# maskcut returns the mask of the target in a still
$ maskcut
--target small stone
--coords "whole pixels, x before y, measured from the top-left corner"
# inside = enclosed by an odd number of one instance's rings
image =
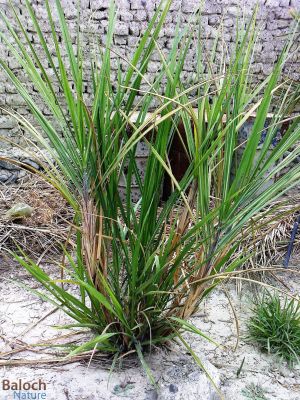
[[[7,171],[1,171],[0,174],[0,183],[4,183],[9,179],[10,175]]]
[[[0,160],[0,167],[1,169],[12,170],[18,170],[21,168],[15,164],[5,160]]]
[[[0,119],[0,127],[3,129],[11,129],[15,127],[16,123],[14,120],[6,116],[1,116]]]
[[[152,390],[148,392],[145,398],[145,400],[157,400],[158,398],[158,394],[157,390]]]
[[[18,174],[18,179],[20,179],[26,176],[26,171],[24,170],[20,170]]]
[[[33,208],[27,204],[25,203],[17,203],[11,208],[7,211],[6,216],[8,219],[12,220],[16,219],[29,217],[31,216],[33,212]]]
[[[8,179],[7,178],[6,184],[9,184],[17,182],[18,178],[18,173],[12,173]]]
[[[170,384],[169,386],[169,390],[171,393],[175,393],[178,392],[178,387],[174,384]]]
[[[26,164],[37,170],[41,169],[40,168],[38,164],[32,160],[30,159],[25,159],[21,162],[24,164]]]

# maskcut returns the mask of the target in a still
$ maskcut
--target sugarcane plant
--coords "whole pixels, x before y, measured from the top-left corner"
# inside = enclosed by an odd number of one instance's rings
[[[151,380],[153,375],[145,363],[144,354],[152,345],[162,345],[174,339],[181,341],[198,363],[203,365],[183,336],[184,331],[193,332],[211,340],[189,321],[211,290],[244,263],[248,256],[247,247],[238,257],[234,256],[244,237],[252,234],[259,221],[256,217],[262,213],[267,205],[297,183],[300,176],[300,165],[296,164],[283,175],[279,173],[296,160],[300,151],[296,145],[300,134],[299,116],[287,114],[293,87],[287,78],[283,79],[282,70],[291,53],[298,27],[296,23],[271,73],[258,85],[253,81],[252,62],[257,42],[256,13],[237,26],[235,47],[229,50],[224,47],[221,27],[208,57],[205,52],[205,40],[201,28],[201,12],[196,13],[182,30],[179,18],[172,46],[167,54],[158,42],[172,0],[161,1],[140,38],[130,60],[120,55],[114,44],[114,28],[117,15],[115,2],[111,0],[105,44],[100,43],[96,36],[89,36],[90,68],[86,68],[87,49],[82,40],[80,6],[78,12],[76,46],[72,45],[70,33],[60,1],[55,0],[56,15],[47,0],[45,4],[55,53],[54,57],[30,2],[26,0],[26,8],[36,36],[33,44],[13,5],[11,18],[1,12],[7,30],[0,33],[3,42],[39,95],[37,101],[3,58],[0,64],[35,117],[36,125],[13,110],[7,110],[40,146],[47,150],[41,162],[44,178],[58,189],[73,208],[77,242],[75,252],[64,252],[68,262],[61,266],[65,276],[52,279],[42,268],[24,254],[14,254],[15,258],[46,289],[41,292],[31,289],[60,308],[76,322],[68,328],[90,328],[96,336],[71,351],[70,355],[92,350],[114,354],[116,358],[127,353],[136,352]],[[179,135],[190,163],[181,179],[175,178],[168,156],[174,135]],[[187,53],[192,45],[197,48],[197,63],[193,82],[186,83],[182,78]],[[149,153],[143,176],[137,164],[136,152],[140,142],[148,147]],[[254,121],[246,143],[239,143],[239,131],[251,116]],[[161,188],[166,175],[172,180],[172,192],[166,201],[161,202]],[[147,68],[154,53],[160,57],[161,68],[149,79]],[[289,125],[274,147],[270,147],[282,124],[288,120]],[[110,64],[112,54],[119,59],[118,71],[115,75]],[[91,99],[86,99],[84,89],[87,80],[92,87]],[[139,188],[140,198],[135,202],[132,195],[133,184]],[[62,283],[79,289],[77,295],[67,289]],[[265,139],[258,153],[257,148],[263,134]],[[184,138],[178,127],[180,122],[184,127]],[[224,50],[220,59],[217,49],[221,46]],[[125,182],[124,192],[120,191],[120,181]],[[40,104],[49,111],[43,114]]]

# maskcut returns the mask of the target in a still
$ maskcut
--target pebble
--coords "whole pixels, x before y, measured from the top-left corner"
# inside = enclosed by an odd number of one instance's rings
[[[26,164],[37,170],[41,169],[40,168],[40,167],[37,163],[32,160],[28,159],[24,159],[22,162],[25,164]]]
[[[9,162],[4,160],[0,160],[0,169],[9,170],[18,170],[21,168],[15,164]]]
[[[6,171],[1,171],[0,174],[0,182],[3,183],[7,182],[7,181],[11,175],[11,174]]]
[[[177,385],[173,384],[170,384],[169,386],[169,390],[171,393],[175,393],[178,392],[178,388]]]
[[[157,400],[158,398],[158,394],[157,390],[150,390],[152,391],[148,391],[148,393],[146,395],[145,400]]]
[[[29,176],[29,172],[17,165],[9,162],[4,159],[0,159],[0,183],[10,184],[12,183],[16,183],[27,176]],[[11,152],[4,151],[0,151],[0,156],[5,157],[11,158],[11,159],[22,163],[36,170],[41,170],[41,166],[35,161],[29,158],[27,154],[23,152],[15,151],[9,151]]]
[[[12,220],[15,219],[19,218],[30,217],[31,216],[33,212],[33,208],[27,204],[25,203],[17,203],[8,210],[6,214],[7,218]]]

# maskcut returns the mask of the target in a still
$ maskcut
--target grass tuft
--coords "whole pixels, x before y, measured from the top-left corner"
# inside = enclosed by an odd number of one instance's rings
[[[258,343],[261,349],[270,353],[276,354],[286,361],[290,364],[299,363],[300,349],[300,304],[298,300],[286,298],[282,301],[277,294],[272,294],[268,292],[260,296],[253,310],[253,315],[248,322],[249,339],[254,342]]]
[[[253,400],[268,400],[266,396],[265,397],[265,392],[263,388],[260,385],[252,383],[248,385],[242,390],[242,394],[246,399]]]

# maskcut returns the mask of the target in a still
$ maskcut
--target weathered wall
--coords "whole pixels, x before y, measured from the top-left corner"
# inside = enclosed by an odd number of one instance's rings
[[[269,74],[273,64],[282,48],[284,36],[289,30],[291,23],[290,8],[300,9],[300,0],[259,0],[260,6],[258,21],[261,32],[260,39],[258,43],[254,69],[256,82]],[[149,0],[117,0],[119,10],[114,41],[120,55],[125,56],[131,52],[140,34],[144,31],[148,21],[154,11],[157,2]],[[209,53],[221,19],[224,18],[224,38],[229,47],[234,44],[234,22],[241,8],[249,15],[258,0],[206,0],[202,20],[206,46],[205,51]],[[107,16],[109,0],[81,0],[82,6],[82,24],[81,29],[86,32],[86,39],[88,42],[88,33],[104,39],[107,26]],[[173,0],[170,13],[167,17],[166,24],[161,34],[160,43],[164,49],[168,49],[173,37],[177,20],[179,15],[183,24],[187,23],[191,15],[199,5],[199,0]],[[16,109],[20,114],[30,118],[29,111],[23,101],[7,78],[2,70],[0,70],[0,107]],[[0,135],[11,139],[20,144],[25,144],[23,132],[13,119],[9,117],[0,109]],[[51,49],[53,49],[44,1],[40,0],[32,0],[31,3],[34,8],[39,19],[46,39]],[[77,14],[76,5],[78,0],[61,0],[70,26],[74,28],[72,32],[72,40],[75,44],[75,23]],[[31,38],[32,42],[36,42],[36,36],[28,18],[24,0],[13,0],[24,26]],[[11,54],[4,47],[3,42],[0,38],[0,57],[8,61],[9,66],[18,72],[19,77],[24,78],[29,90],[33,91],[32,85],[27,82]],[[295,79],[299,79],[300,60],[299,52],[292,56],[286,68],[287,73]],[[184,69],[187,80],[195,69],[195,46],[192,45]],[[154,73],[159,67],[159,56],[153,58],[149,66],[148,74]],[[11,14],[8,0],[0,0],[1,9],[9,18]],[[0,141],[0,151],[10,152],[11,145]],[[91,84],[87,79],[86,84],[86,96],[88,97],[91,90]],[[112,66],[117,70],[117,56],[113,54]],[[49,0],[55,10],[55,0]],[[0,22],[0,29],[5,30],[3,22]],[[85,68],[90,68],[88,63]],[[2,181],[6,181],[4,175]],[[53,11],[54,20],[56,17]]]

